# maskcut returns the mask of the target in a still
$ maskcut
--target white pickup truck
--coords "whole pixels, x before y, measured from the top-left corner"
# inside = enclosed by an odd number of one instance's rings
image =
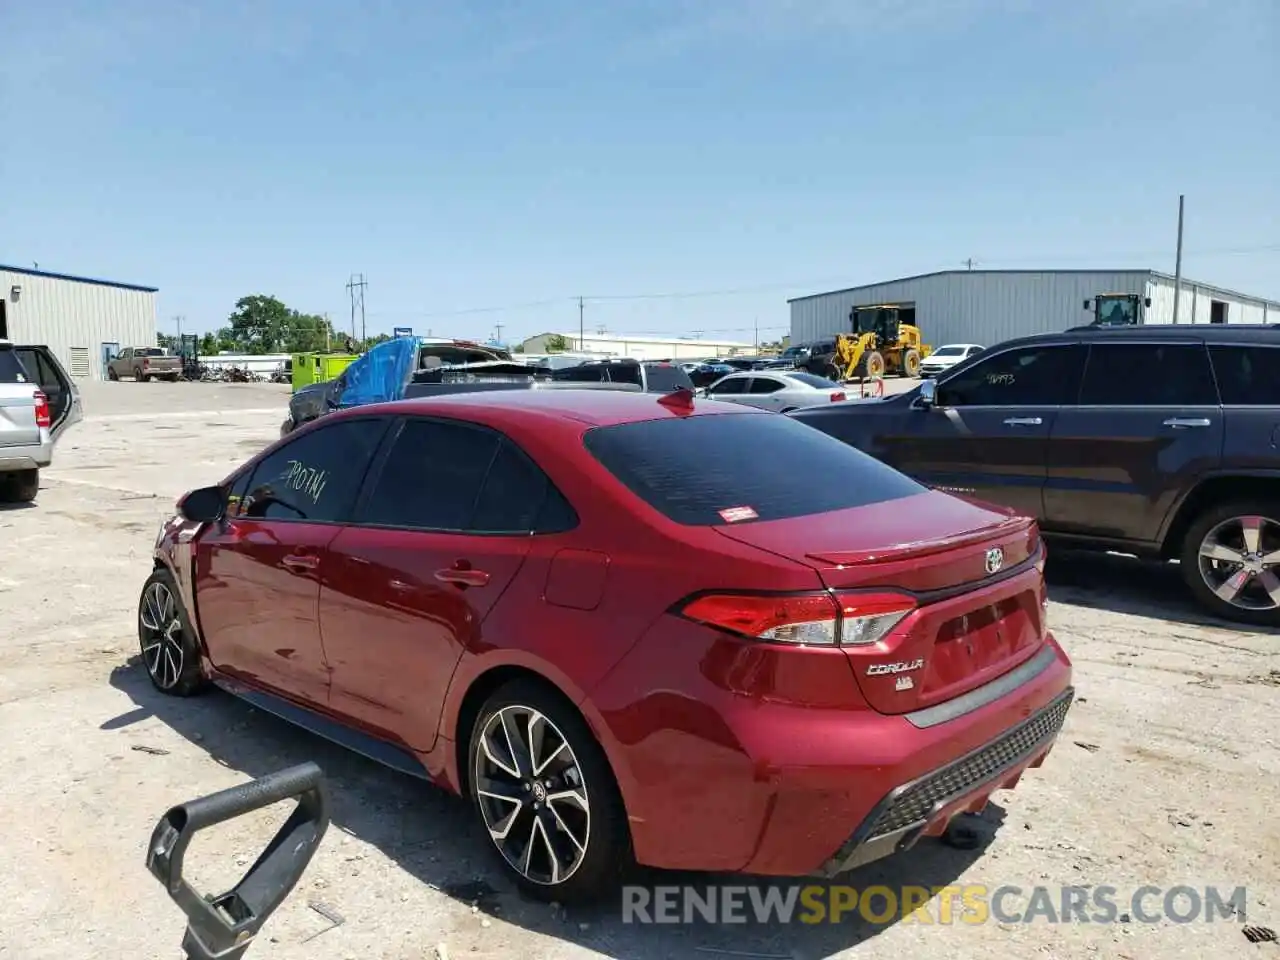
[[[66,429],[82,419],[82,405],[79,390],[52,352],[45,346],[19,345],[0,339],[0,501],[29,502],[35,499],[39,488],[39,470],[51,464],[54,445]]]

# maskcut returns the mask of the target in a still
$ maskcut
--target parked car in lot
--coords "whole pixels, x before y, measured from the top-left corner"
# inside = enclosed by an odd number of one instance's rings
[[[611,382],[637,385],[644,392],[664,393],[679,389],[694,389],[689,375],[678,364],[665,360],[642,360],[619,358],[606,360],[591,360],[569,368],[552,371],[552,379],[557,382],[592,383]]]
[[[156,379],[179,380],[183,371],[182,357],[168,355],[164,349],[157,347],[126,347],[108,362],[107,369],[108,380],[118,380],[122,377],[131,377],[137,382],[144,382]]]
[[[925,378],[934,377],[968,359],[981,353],[984,349],[981,345],[973,344],[948,344],[938,348],[921,361],[920,370],[920,375]]]
[[[1269,325],[1085,328],[1005,342],[909,392],[882,400],[797,411],[793,417],[879,458],[927,484],[1003,504],[1038,519],[1044,534],[1073,544],[1178,561],[1190,592],[1209,610],[1225,619],[1280,627],[1280,328]]]
[[[803,407],[847,400],[847,395],[842,384],[801,371],[781,371],[777,372],[755,371],[750,373],[734,373],[720,379],[705,389],[706,396],[716,400],[738,403],[786,413]]]
[[[39,488],[39,470],[51,465],[56,443],[66,429],[82,419],[82,405],[78,388],[49,348],[42,345],[19,345],[0,339],[0,501],[29,502],[36,498]]]
[[[789,418],[676,393],[549,390],[493,392],[352,408],[332,414],[283,438],[213,487],[191,491],[160,531],[137,613],[143,664],[158,691],[188,696],[211,681],[260,707],[468,798],[496,852],[519,884],[545,898],[567,902],[605,894],[628,865],[780,875],[833,874],[911,846],[1044,761],[1072,699],[1070,662],[1047,629],[1042,550],[1034,521],[928,489],[877,461]]]

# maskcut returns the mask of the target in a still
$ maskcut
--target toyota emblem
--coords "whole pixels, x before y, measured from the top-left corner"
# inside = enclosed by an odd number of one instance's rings
[[[1002,549],[998,547],[994,547],[987,550],[985,556],[985,570],[988,575],[992,575],[998,572],[1002,568],[1004,561],[1004,553]]]

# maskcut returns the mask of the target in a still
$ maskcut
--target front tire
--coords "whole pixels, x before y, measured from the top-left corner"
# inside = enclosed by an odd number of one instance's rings
[[[200,665],[200,652],[176,583],[167,568],[159,568],[153,572],[144,584],[139,602],[138,619],[139,642],[143,665],[153,686],[166,695],[181,697],[191,696],[204,688],[205,682]]]
[[[471,732],[468,765],[471,800],[500,860],[518,885],[532,897],[568,904],[594,901],[613,892],[633,862],[628,825],[621,797],[605,754],[581,716],[557,694],[538,682],[518,679],[499,688],[482,707]]]
[[[1180,562],[1183,577],[1195,599],[1204,607],[1223,619],[1259,626],[1280,627],[1280,502],[1250,500],[1227,503],[1209,508],[1192,522],[1181,545]]]

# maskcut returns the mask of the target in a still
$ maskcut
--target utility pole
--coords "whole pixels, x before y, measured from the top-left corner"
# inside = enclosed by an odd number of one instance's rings
[[[753,335],[753,343],[755,352],[758,354],[759,350],[759,339],[758,316],[753,319],[754,334]]]
[[[326,353],[331,353],[331,334],[332,328],[330,320],[330,315],[326,312],[324,315],[326,342]]]
[[[969,271],[973,270],[978,261],[971,257],[963,261]]]
[[[579,321],[579,331],[580,335],[579,339],[578,350],[583,352],[585,348],[584,307],[584,300],[580,295],[578,299]]]
[[[1185,195],[1179,195],[1177,238],[1175,276],[1175,286],[1173,310],[1173,323],[1177,324],[1179,319],[1181,288],[1183,241],[1184,207]]]
[[[346,286],[349,292],[351,307],[351,316],[352,338],[356,339],[356,326],[355,319],[357,300],[359,304],[361,322],[361,342],[363,343],[366,331],[365,322],[365,288],[367,284],[364,274],[352,274]]]
[[[495,323],[496,334],[495,332],[495,339],[499,345],[502,343],[502,331],[503,325],[500,320]]]
[[[177,338],[179,349],[181,351],[182,328],[182,324],[184,319],[184,315],[178,315],[174,317],[177,329]]]

